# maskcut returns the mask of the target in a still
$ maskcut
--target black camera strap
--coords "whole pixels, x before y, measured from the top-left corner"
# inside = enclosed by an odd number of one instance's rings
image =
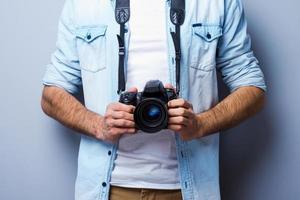
[[[116,0],[115,15],[116,20],[119,25],[120,23],[120,35],[117,35],[118,39],[119,47],[119,56],[118,83],[118,94],[126,90],[125,75],[125,47],[125,23],[129,21],[130,17],[130,0]],[[172,37],[175,49],[176,71],[176,93],[179,94],[180,90],[180,66],[181,56],[180,33],[180,26],[184,23],[185,15],[185,0],[171,0],[170,18],[171,22],[175,25],[175,32],[171,32]]]
[[[128,0],[116,0],[115,14],[115,18],[118,23],[119,25],[120,23],[120,35],[117,35],[118,39],[119,47],[119,60],[118,79],[118,94],[126,90],[125,79],[125,66],[124,68],[125,62],[125,35],[125,23],[129,21],[130,17],[130,1]]]
[[[181,54],[180,35],[180,26],[184,23],[185,17],[185,0],[171,0],[170,18],[171,22],[175,25],[175,32],[171,32],[172,37],[175,49],[175,53],[176,71],[176,91],[177,95],[179,95],[180,89],[180,68]]]

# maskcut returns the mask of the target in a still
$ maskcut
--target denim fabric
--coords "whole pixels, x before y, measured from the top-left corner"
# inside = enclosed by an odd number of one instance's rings
[[[218,93],[216,72],[220,71],[224,81],[231,91],[243,86],[254,86],[266,90],[263,74],[251,49],[251,42],[246,30],[247,26],[242,5],[240,0],[186,0],[186,19],[181,29],[182,60],[181,65],[181,97],[190,101],[193,105],[195,113],[200,113],[211,108],[218,103]],[[117,34],[119,34],[119,26],[114,19],[114,10],[115,0],[67,0],[64,7],[59,24],[57,48],[53,55],[43,80],[44,85],[51,85],[63,88],[70,93],[76,93],[82,85],[84,93],[85,107],[101,115],[105,112],[106,107],[109,103],[118,101],[117,89],[118,61],[118,47]],[[219,181],[219,135],[215,134],[210,136],[186,142],[176,136],[176,144],[183,200],[220,200]],[[109,198],[110,176],[113,169],[113,162],[116,156],[117,146],[82,135],[78,161],[78,173],[76,183],[76,200],[105,200]],[[171,35],[168,34],[168,57],[170,77],[170,83],[175,84],[175,75],[174,48]],[[130,40],[130,24],[126,24],[126,46],[128,47]],[[166,15],[168,33],[175,28]],[[169,14],[170,0],[166,0],[165,8]],[[154,22],[148,26],[156,25]]]

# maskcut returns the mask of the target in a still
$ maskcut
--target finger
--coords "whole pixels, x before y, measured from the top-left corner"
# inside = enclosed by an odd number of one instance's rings
[[[133,134],[137,131],[136,130],[135,128],[113,128],[112,130],[112,134],[115,135],[132,134]]]
[[[132,87],[130,88],[126,91],[131,92],[135,93],[139,91],[138,90],[136,87]]]
[[[120,103],[114,103],[110,105],[111,110],[118,111],[123,111],[129,113],[133,113],[134,109],[134,106],[130,105],[128,105]]]
[[[172,130],[176,132],[180,132],[180,131],[184,130],[184,126],[180,125],[170,125],[169,124],[168,129]]]
[[[173,117],[169,118],[169,125],[181,125],[188,126],[189,122],[188,118],[182,117],[183,116],[179,116],[177,117]]]
[[[174,91],[174,86],[173,88],[172,84],[168,83],[167,84],[166,83],[164,87],[168,89],[173,89]]]
[[[188,109],[192,107],[190,103],[187,101],[183,99],[176,99],[168,102],[168,107],[170,108],[183,107]]]
[[[169,109],[168,112],[169,116],[172,117],[181,116],[189,118],[191,115],[191,111],[184,108],[172,108],[174,109]]]
[[[111,121],[111,125],[112,127],[125,128],[133,128],[135,127],[135,123],[132,121],[121,119],[115,119],[117,120],[113,120]]]
[[[115,111],[114,113],[113,111],[111,115],[113,119],[123,119],[127,120],[134,121],[134,117],[133,114],[128,113],[123,111]]]

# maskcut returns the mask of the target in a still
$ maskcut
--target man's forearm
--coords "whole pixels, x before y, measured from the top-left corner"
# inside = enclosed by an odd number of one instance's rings
[[[198,115],[198,118],[201,129],[199,135],[203,137],[217,132],[231,128],[237,125],[244,120],[248,118],[256,113],[261,110],[264,104],[264,93],[261,89],[254,87],[242,87],[237,90],[228,96],[221,102],[211,109],[205,112]]]
[[[66,126],[72,129],[86,134],[90,136],[95,136],[100,129],[101,129],[101,125],[102,117],[93,112],[90,111],[83,106],[77,99],[61,88],[49,86],[45,86],[43,93],[41,105],[43,110],[46,114],[60,122]]]

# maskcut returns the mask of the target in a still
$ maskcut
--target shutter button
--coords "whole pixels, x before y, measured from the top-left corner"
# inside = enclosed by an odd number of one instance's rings
[[[209,39],[211,39],[211,34],[209,33],[208,32],[206,37]]]

